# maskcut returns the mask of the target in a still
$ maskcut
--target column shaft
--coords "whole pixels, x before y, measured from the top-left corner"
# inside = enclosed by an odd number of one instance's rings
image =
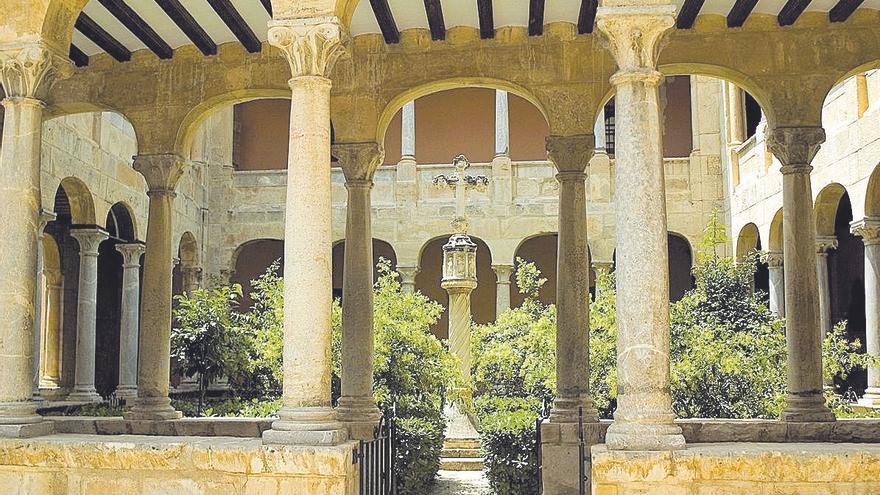
[[[508,93],[502,90],[496,90],[495,107],[495,156],[505,156],[509,155],[509,116]]]
[[[402,109],[401,130],[401,154],[403,159],[415,160],[415,103],[412,101],[404,105]]]
[[[115,247],[123,256],[123,270],[120,333],[119,378],[119,382],[116,392],[116,396],[123,399],[133,399],[137,397],[137,374],[140,299],[140,258],[144,251],[144,247],[140,244],[122,244]]]
[[[46,306],[44,311],[46,315],[46,340],[42,343],[44,349],[43,378],[50,387],[58,387],[60,383],[60,368],[62,305],[62,297],[63,287],[60,271],[47,275],[47,293],[45,298]]]
[[[785,317],[785,299],[784,282],[783,259],[782,253],[774,252],[770,252],[767,257],[769,280],[769,309],[780,317]]]
[[[400,276],[401,285],[403,293],[416,293],[416,276],[420,269],[416,266],[402,266],[398,265],[397,270]]]
[[[511,307],[511,277],[514,271],[513,265],[502,265],[493,265],[493,270],[495,271],[497,279],[496,286],[496,318],[502,313]]]
[[[880,356],[880,219],[869,217],[851,223],[851,233],[861,237],[864,243],[865,307],[866,348],[867,354],[871,356]],[[870,365],[867,370],[867,387],[864,395],[858,403],[871,407],[880,406],[880,367]]]
[[[97,274],[98,250],[100,243],[108,238],[108,234],[100,229],[73,229],[70,234],[79,242],[80,254],[77,311],[77,331],[76,362],[74,388],[67,400],[75,401],[98,402],[102,400],[101,396],[97,394],[95,387],[97,296]]]
[[[833,237],[819,237],[817,240],[816,266],[817,278],[817,283],[819,298],[819,326],[821,330],[821,336],[824,340],[825,335],[830,331],[832,326],[831,315],[831,298],[828,261],[829,251],[837,247],[837,240]]]

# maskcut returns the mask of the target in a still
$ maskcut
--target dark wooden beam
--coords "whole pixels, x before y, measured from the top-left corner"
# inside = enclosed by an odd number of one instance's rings
[[[424,0],[424,3],[433,41],[440,41],[445,40],[446,32],[445,22],[441,5],[440,0]]]
[[[598,5],[598,0],[582,0],[580,7],[578,21],[578,34],[587,34],[593,32]]]
[[[71,43],[69,53],[69,57],[77,67],[84,67],[89,65],[89,56],[82,52],[79,48],[72,44]]]
[[[810,3],[812,0],[788,0],[781,10],[778,16],[778,22],[780,26],[788,26],[794,24]]]
[[[273,11],[272,7],[271,0],[260,0],[264,8],[271,17],[273,15]]]
[[[173,55],[173,50],[143,19],[122,0],[98,0],[107,10],[161,59],[170,59]]]
[[[727,20],[728,27],[741,27],[749,16],[756,5],[758,0],[737,0],[728,15]]]
[[[528,32],[530,36],[538,36],[543,34],[544,12],[545,0],[530,0],[529,11],[529,17]]]
[[[829,20],[832,22],[843,22],[847,20],[864,1],[865,0],[840,0],[829,12]]]
[[[250,28],[240,14],[232,4],[230,0],[207,0],[210,5],[227,26],[250,53],[256,53],[261,51],[262,46],[260,41],[255,34]]]
[[[203,28],[198,23],[183,5],[177,0],[154,0],[167,15],[202,52],[204,54],[209,56],[217,54],[217,46]]]
[[[122,62],[131,60],[131,53],[128,49],[101,27],[85,13],[80,14],[75,24],[75,28],[92,41],[112,56],[116,60]]]
[[[386,43],[391,44],[399,43],[400,39],[400,34],[387,0],[369,0],[376,19],[379,25]]]
[[[703,5],[705,0],[685,0],[681,10],[678,15],[676,21],[676,27],[680,29],[691,29]]]
[[[492,0],[477,0],[481,38],[484,39],[490,39],[495,37],[494,16]]]

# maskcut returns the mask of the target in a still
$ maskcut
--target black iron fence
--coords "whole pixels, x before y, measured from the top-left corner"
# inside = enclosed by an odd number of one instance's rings
[[[542,446],[541,425],[549,416],[550,408],[546,401],[542,401],[541,410],[535,422],[535,447],[534,445],[537,467],[536,473],[537,479],[537,495],[543,495],[543,467]]]
[[[367,441],[360,441],[354,456],[354,462],[359,465],[360,495],[397,495],[395,468],[396,453],[395,444],[396,428],[394,414],[383,415],[374,433],[374,439]]]
[[[578,448],[579,456],[578,461],[579,477],[579,481],[578,485],[579,495],[586,495],[587,483],[589,479],[586,471],[587,447],[585,440],[583,417],[583,412],[582,408],[579,408],[578,423]]]

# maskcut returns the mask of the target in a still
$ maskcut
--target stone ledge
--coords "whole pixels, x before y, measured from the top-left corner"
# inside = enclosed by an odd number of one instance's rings
[[[260,438],[265,430],[269,430],[274,419],[270,418],[188,418],[166,421],[138,421],[126,420],[120,417],[106,417],[46,416],[55,426],[55,431],[59,433],[94,435],[145,435],[149,436],[218,437]]]

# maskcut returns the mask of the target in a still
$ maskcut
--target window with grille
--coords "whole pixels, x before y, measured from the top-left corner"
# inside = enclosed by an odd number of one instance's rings
[[[604,106],[605,124],[605,147],[607,155],[614,155],[615,151],[615,109],[614,100],[613,98]]]

